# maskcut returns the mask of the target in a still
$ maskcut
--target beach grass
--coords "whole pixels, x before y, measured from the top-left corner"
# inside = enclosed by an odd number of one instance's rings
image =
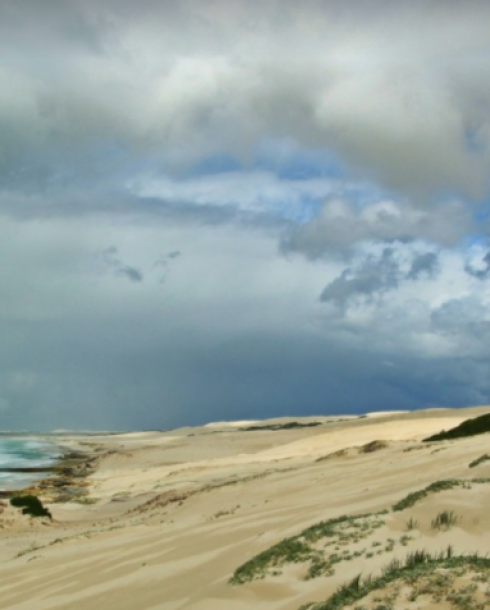
[[[472,479],[447,479],[437,481],[420,490],[411,493],[393,505],[392,509],[395,513],[404,510],[413,506],[418,502],[430,494],[450,490],[457,487],[469,488],[473,484],[477,484],[490,483],[490,478],[476,478]]]
[[[365,555],[369,557],[371,552],[366,549],[360,551],[352,552],[344,547],[366,538],[385,523],[383,517],[388,511],[358,515],[346,515],[320,522],[304,530],[296,536],[287,538],[259,554],[238,568],[234,573],[229,582],[234,585],[242,584],[271,575],[273,568],[277,574],[277,568],[287,564],[309,562],[306,579],[316,578],[321,575],[332,575],[336,564]],[[314,545],[324,539],[330,539],[329,543],[320,548]],[[345,552],[340,552],[343,547]]]
[[[488,607],[486,600],[488,599],[488,583],[490,583],[490,559],[476,554],[454,556],[454,548],[450,545],[438,554],[432,554],[422,549],[416,550],[408,554],[403,562],[394,558],[382,571],[381,575],[375,578],[367,576],[363,579],[360,574],[338,588],[336,592],[324,602],[313,602],[302,606],[302,610],[341,610],[347,606],[351,606],[367,597],[370,593],[377,592],[376,601],[376,610],[389,610],[395,607],[396,600],[403,588],[409,590],[407,597],[412,603],[422,596],[429,596],[434,603],[448,602],[451,608],[459,610],[482,610]],[[458,579],[466,583],[466,586],[461,586]],[[354,606],[360,609],[366,606]]]

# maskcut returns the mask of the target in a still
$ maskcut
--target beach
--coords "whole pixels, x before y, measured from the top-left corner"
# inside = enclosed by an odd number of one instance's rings
[[[431,409],[413,412],[372,413],[365,416],[329,416],[286,418],[262,421],[222,422],[194,428],[91,436],[61,435],[58,442],[80,457],[79,472],[51,478],[51,483],[32,488],[52,514],[53,520],[27,517],[3,499],[0,520],[0,608],[16,610],[93,609],[116,610],[245,610],[252,609],[296,610],[308,603],[325,601],[343,584],[360,574],[377,576],[392,559],[402,560],[417,549],[436,554],[451,546],[451,554],[487,553],[490,548],[490,519],[487,508],[490,500],[490,460],[469,469],[469,464],[488,452],[488,435],[435,443],[421,442],[428,436],[454,427],[467,419],[490,412],[489,405],[464,409]],[[311,544],[312,553],[277,559],[238,570],[253,558],[287,538]],[[392,608],[452,608],[443,598],[436,603],[431,592],[406,600],[402,589],[390,593]],[[428,492],[407,508],[393,509],[404,497],[442,480],[458,481],[453,486]],[[320,522],[331,522],[329,537],[299,535]],[[454,515],[454,522],[445,527],[434,526],[434,520],[443,512]],[[369,597],[356,605],[370,610],[383,605]],[[81,492],[62,495],[63,487]]]

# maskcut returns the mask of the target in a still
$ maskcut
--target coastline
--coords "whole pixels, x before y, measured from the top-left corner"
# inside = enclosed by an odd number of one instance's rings
[[[16,482],[7,482],[4,489],[0,489],[0,498],[10,498],[16,495],[40,494],[49,495],[56,501],[64,501],[60,493],[60,489],[67,486],[77,479],[82,478],[92,471],[94,466],[90,457],[86,452],[68,447],[58,442],[54,442],[52,436],[30,433],[22,435],[16,432],[2,435],[10,440],[33,441],[48,444],[53,447],[52,455],[48,457],[49,463],[43,464],[36,463],[36,459],[31,460],[37,465],[11,466],[0,467],[0,473],[14,475],[38,475],[34,477],[26,476],[24,480],[19,478]]]
[[[32,482],[21,490],[22,495],[33,495],[41,497],[46,503],[65,503],[84,496],[88,493],[85,479],[97,468],[97,458],[86,452],[62,447],[65,451],[57,460],[56,464],[46,469],[40,469],[46,474],[41,479]],[[19,495],[19,490],[15,490],[15,495]]]
[[[28,487],[56,470],[56,466],[63,455],[63,449],[43,434],[15,432],[2,432],[0,436],[0,497],[8,497]]]
[[[409,493],[443,479],[490,478],[490,461],[470,471],[468,464],[489,450],[485,436],[435,444],[422,442],[423,438],[490,410],[488,406],[465,409],[432,410],[347,417],[278,418],[256,422],[225,422],[164,432],[138,432],[112,435],[60,436],[59,442],[66,450],[58,471],[22,492],[37,494],[53,515],[53,520],[28,518],[6,503],[0,516],[0,597],[11,610],[28,610],[34,603],[46,610],[80,610],[88,606],[110,610],[209,610],[223,606],[230,610],[296,610],[307,602],[325,599],[344,582],[361,571],[377,574],[392,557],[403,558],[409,551],[423,547],[436,553],[451,543],[456,551],[486,551],[490,545],[490,525],[485,515],[490,496],[490,484],[473,484],[470,489],[463,486],[428,497],[407,512],[395,513],[391,507]],[[330,577],[305,579],[307,564],[295,563],[276,567],[276,573],[239,585],[228,584],[236,569],[261,552],[319,522],[348,515],[372,514],[387,511],[372,531],[368,551],[358,542],[344,548],[365,554],[342,564]],[[463,516],[459,526],[436,534],[430,527],[430,519],[445,508]],[[405,532],[408,519],[420,524],[411,532]],[[392,539],[397,541],[392,552],[387,550]],[[408,537],[405,547],[399,540]]]

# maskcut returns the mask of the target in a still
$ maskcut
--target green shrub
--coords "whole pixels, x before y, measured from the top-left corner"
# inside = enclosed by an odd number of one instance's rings
[[[44,507],[38,497],[31,495],[24,496],[15,496],[10,499],[10,504],[15,507],[22,508],[22,514],[28,515],[34,517],[47,517],[51,519],[53,518],[49,510]]]
[[[468,437],[490,432],[490,414],[487,414],[471,419],[465,421],[456,427],[451,429],[448,431],[443,431],[424,439],[424,442],[428,442],[446,440]]]
[[[294,429],[315,427],[322,425],[322,422],[308,422],[304,423],[294,421],[281,424],[257,425],[251,426],[244,428],[240,428],[240,432],[261,431],[278,431]]]

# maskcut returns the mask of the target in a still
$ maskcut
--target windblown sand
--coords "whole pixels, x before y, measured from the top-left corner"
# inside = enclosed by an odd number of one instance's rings
[[[222,422],[198,428],[92,437],[62,437],[60,443],[100,456],[99,467],[89,478],[89,496],[80,503],[50,504],[53,521],[27,518],[5,503],[0,518],[0,608],[16,610],[80,609],[111,610],[297,610],[303,603],[326,600],[340,585],[360,573],[377,575],[393,557],[402,559],[414,548],[437,552],[451,544],[455,553],[479,552],[484,555],[490,550],[490,483],[470,484],[427,496],[406,511],[385,513],[382,524],[365,539],[336,549],[352,557],[335,565],[334,573],[305,580],[306,566],[299,563],[283,565],[263,578],[242,584],[228,584],[235,570],[262,551],[316,523],[343,515],[358,515],[389,509],[406,495],[440,479],[490,478],[490,460],[470,470],[468,464],[490,450],[489,435],[440,443],[421,443],[424,437],[490,411],[490,406],[469,409],[429,410],[410,413],[377,413],[370,417],[316,417],[247,422]],[[413,603],[401,593],[391,607],[402,610],[415,608],[438,609],[454,607],[422,595]],[[432,529],[431,521],[443,510],[454,511],[458,522],[447,530]],[[245,430],[250,427],[280,425],[293,421],[301,423],[321,422],[319,426],[285,429]],[[367,609],[376,608],[377,600],[372,596],[361,603]],[[406,528],[410,518],[416,527]]]

